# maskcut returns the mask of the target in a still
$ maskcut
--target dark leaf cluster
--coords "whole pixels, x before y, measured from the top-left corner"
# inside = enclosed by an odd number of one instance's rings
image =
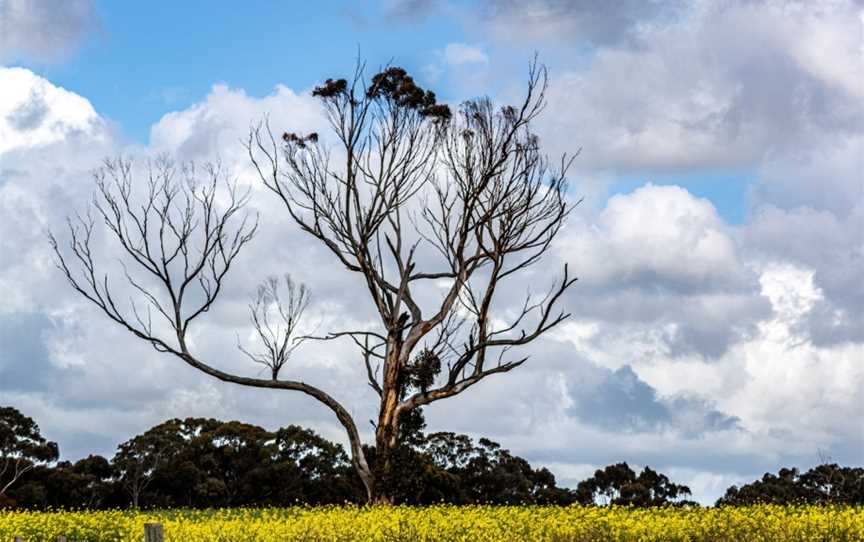
[[[313,90],[312,95],[324,99],[334,99],[347,93],[347,79],[336,79],[336,80],[328,78],[323,85],[315,87]]]
[[[390,67],[374,75],[366,92],[368,98],[389,100],[399,107],[416,110],[423,116],[437,121],[448,121],[452,116],[449,106],[437,103],[435,92],[422,89],[404,69],[397,67]]]
[[[313,144],[318,142],[318,133],[313,132],[305,136],[302,136],[292,132],[284,132],[281,139],[287,144],[292,144],[304,149],[309,144]]]

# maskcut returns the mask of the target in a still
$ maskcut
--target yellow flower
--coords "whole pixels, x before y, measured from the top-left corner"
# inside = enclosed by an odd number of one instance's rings
[[[622,507],[513,507],[440,505],[431,507],[298,507],[283,509],[174,510],[147,512],[117,511],[58,511],[40,512],[0,511],[0,542],[11,541],[16,535],[29,542],[54,540],[61,533],[71,540],[91,542],[141,541],[145,522],[163,523],[168,542],[448,542],[571,542],[618,541],[623,542],[778,541],[864,541],[864,507],[757,506],[742,508],[675,508],[637,509]]]

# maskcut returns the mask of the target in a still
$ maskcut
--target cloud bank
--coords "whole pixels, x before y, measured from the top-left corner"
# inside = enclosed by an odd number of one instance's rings
[[[59,2],[40,0],[1,0],[0,5],[0,62],[17,61],[24,59],[46,62],[59,60],[67,56],[82,43],[85,38],[100,25],[93,0],[66,0]]]

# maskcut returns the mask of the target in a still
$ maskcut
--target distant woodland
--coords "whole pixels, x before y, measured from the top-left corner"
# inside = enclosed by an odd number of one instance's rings
[[[365,491],[343,447],[295,424],[275,431],[236,421],[194,418],[168,420],[119,445],[113,458],[93,455],[75,462],[61,460],[58,445],[43,438],[36,422],[12,407],[0,407],[0,507],[31,509],[64,508],[187,508],[316,505],[365,502]],[[415,505],[446,503],[628,505],[639,507],[696,505],[690,499],[690,489],[647,467],[637,473],[626,463],[610,464],[573,488],[560,488],[550,470],[535,467],[491,440],[446,432],[427,433],[421,409],[401,421],[394,494],[396,503]],[[823,464],[804,472],[786,468],[740,487],[730,487],[716,505],[731,506],[761,503],[864,504],[864,469]],[[374,446],[364,450],[374,463]]]

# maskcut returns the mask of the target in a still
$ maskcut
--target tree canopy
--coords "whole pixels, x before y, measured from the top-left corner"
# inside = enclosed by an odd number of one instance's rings
[[[864,504],[864,468],[856,467],[842,467],[833,463],[815,466],[802,474],[797,468],[781,468],[777,474],[765,473],[762,478],[740,487],[734,486],[728,488],[725,494],[717,501],[717,505],[748,505],[764,503],[779,504],[823,504],[860,505]]]
[[[647,466],[637,475],[625,461],[596,470],[592,477],[579,483],[576,490],[579,502],[583,504],[608,504],[643,507],[663,506],[670,504],[694,504],[683,499],[691,495],[690,489],[686,486],[676,484],[670,481],[667,476],[653,470]]]
[[[0,505],[4,499],[9,489],[24,475],[38,465],[58,460],[59,452],[57,444],[46,440],[41,434],[38,426],[33,419],[29,418],[13,407],[0,407]]]

